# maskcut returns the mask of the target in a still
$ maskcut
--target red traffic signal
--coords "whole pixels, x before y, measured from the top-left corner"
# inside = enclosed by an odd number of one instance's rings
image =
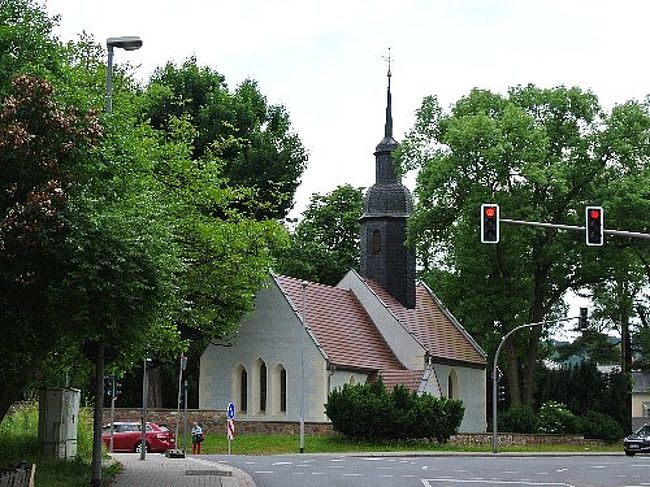
[[[481,204],[481,243],[498,243],[500,235],[499,228],[499,206],[496,204]]]
[[[604,243],[604,215],[603,208],[598,206],[587,206],[585,212],[585,230],[586,246],[602,246]]]

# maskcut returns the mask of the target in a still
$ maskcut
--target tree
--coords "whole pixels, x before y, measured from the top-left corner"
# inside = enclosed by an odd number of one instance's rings
[[[173,118],[180,119],[184,117],[197,131],[193,144],[192,158],[197,160],[203,158],[217,158],[223,161],[221,176],[234,186],[253,188],[255,205],[246,207],[257,219],[269,218],[282,219],[293,205],[293,198],[306,164],[307,154],[297,134],[293,132],[287,110],[282,105],[270,105],[253,80],[245,80],[231,93],[227,87],[224,76],[211,68],[198,66],[195,58],[190,58],[179,67],[169,63],[155,71],[146,90],[142,112],[154,128],[168,130]]]
[[[584,205],[602,200],[607,208],[615,194],[619,197],[618,211],[606,211],[614,225],[625,204],[623,185],[640,199],[643,192],[626,174],[645,170],[650,145],[648,141],[648,110],[644,104],[630,103],[616,107],[609,116],[601,109],[595,94],[575,88],[541,89],[530,85],[511,88],[506,96],[476,89],[455,104],[449,114],[444,114],[434,97],[427,97],[419,110],[416,123],[399,152],[404,168],[420,168],[415,192],[418,200],[409,230],[423,269],[421,276],[435,288],[454,312],[488,350],[494,350],[502,336],[517,325],[553,318],[562,309],[564,292],[608,280],[617,261],[617,249],[612,246],[597,249],[584,247],[584,235],[537,228],[502,225],[500,244],[482,246],[478,233],[481,203],[500,203],[502,218],[583,225]],[[520,332],[505,344],[505,367],[513,404],[531,404],[540,339],[545,333],[539,326]],[[622,119],[636,123],[624,125]]]
[[[359,269],[359,252],[360,218],[362,213],[363,197],[363,189],[344,184],[326,195],[313,194],[308,208],[304,212],[291,237],[291,245],[279,253],[275,269],[279,273],[330,285],[337,284],[349,269]]]

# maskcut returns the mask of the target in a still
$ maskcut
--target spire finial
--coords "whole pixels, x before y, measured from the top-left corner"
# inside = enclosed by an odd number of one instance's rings
[[[385,139],[392,139],[393,128],[392,113],[392,104],[390,87],[391,75],[392,77],[391,68],[391,57],[390,46],[388,49],[388,56],[383,58],[387,61],[388,66],[387,75],[388,82],[387,89],[387,102],[386,111],[385,134]]]

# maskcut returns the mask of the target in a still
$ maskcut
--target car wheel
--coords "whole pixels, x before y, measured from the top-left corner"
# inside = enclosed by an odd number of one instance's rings
[[[139,443],[136,443],[134,450],[135,453],[141,453],[142,449],[141,448],[141,442],[137,442]],[[146,451],[149,452],[150,452],[150,446],[147,442],[146,444]]]
[[[633,452],[629,451],[625,451],[625,455],[631,457],[632,457],[636,454]]]

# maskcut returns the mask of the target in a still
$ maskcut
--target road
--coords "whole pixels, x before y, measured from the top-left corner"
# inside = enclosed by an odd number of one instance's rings
[[[433,487],[451,486],[456,487],[535,487],[633,487],[650,486],[650,456],[627,457],[621,455],[599,456],[508,456],[501,454],[493,456],[459,455],[431,456],[358,456],[344,455],[236,456],[212,455],[202,457],[207,460],[223,463],[239,468],[251,475],[258,487]]]

